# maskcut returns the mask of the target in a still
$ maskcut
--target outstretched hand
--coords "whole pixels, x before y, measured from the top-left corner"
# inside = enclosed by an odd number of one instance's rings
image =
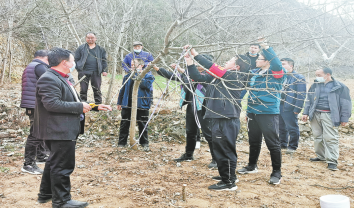
[[[261,47],[265,49],[268,49],[269,47],[267,43],[267,41],[265,37],[263,36],[262,36],[258,38],[258,42]]]
[[[112,111],[112,107],[109,105],[100,104],[99,106],[98,104],[98,110],[105,111]]]

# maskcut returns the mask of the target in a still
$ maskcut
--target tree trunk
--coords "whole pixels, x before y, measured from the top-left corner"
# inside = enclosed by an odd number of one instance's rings
[[[9,31],[7,41],[7,45],[4,58],[3,61],[3,67],[1,79],[0,84],[1,85],[3,84],[5,75],[7,61],[9,54],[11,41],[13,25],[13,18],[11,14],[8,21],[9,29]],[[12,5],[12,0],[10,0],[10,4]],[[11,77],[11,74],[10,75]]]
[[[135,80],[132,93],[132,102],[131,115],[131,119],[129,132],[130,138],[130,146],[134,149],[136,150],[138,145],[138,141],[135,140],[135,128],[136,124],[137,108],[137,99],[138,91],[141,80],[137,80],[139,79]],[[134,73],[133,71],[132,73]]]
[[[76,40],[76,41],[78,45],[78,46],[82,44],[82,43],[78,35],[76,30],[70,17],[70,15],[65,8],[63,3],[62,0],[60,0],[61,5],[64,12],[68,21],[68,25],[67,25],[69,29],[73,35]]]
[[[112,76],[109,83],[108,91],[106,97],[106,102],[104,103],[109,104],[110,104],[112,88],[114,83],[115,78],[117,69],[117,57],[119,49],[119,46],[117,46],[116,50],[113,54],[113,65]]]

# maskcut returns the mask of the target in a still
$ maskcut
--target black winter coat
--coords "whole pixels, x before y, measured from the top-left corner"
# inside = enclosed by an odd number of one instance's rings
[[[204,118],[239,118],[241,110],[241,100],[240,98],[241,90],[244,86],[245,76],[240,73],[236,71],[227,71],[221,78],[226,81],[222,83],[221,79],[215,78],[209,74],[202,75],[197,69],[195,65],[189,65],[188,68],[189,74],[192,79],[198,82],[210,83],[207,89],[205,97],[207,101],[206,106],[206,112]],[[214,64],[208,60],[201,55],[195,57],[196,61],[204,67],[208,69]]]
[[[84,45],[79,46],[75,52],[75,56],[76,68],[79,73],[82,71],[85,64],[86,60],[88,56],[89,47],[87,43],[83,44]],[[98,50],[96,50],[97,54],[98,71],[100,75],[103,72],[107,72],[107,63],[106,52],[104,48],[96,44],[96,46]]]

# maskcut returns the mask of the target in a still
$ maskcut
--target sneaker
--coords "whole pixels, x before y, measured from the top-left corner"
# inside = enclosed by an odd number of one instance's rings
[[[337,165],[333,163],[328,163],[328,169],[334,171],[340,170],[337,168]]]
[[[257,173],[258,171],[257,166],[253,166],[247,165],[249,166],[244,167],[241,169],[240,169],[236,171],[240,174]]]
[[[188,156],[186,153],[184,154],[180,157],[176,159],[174,159],[174,161],[179,162],[185,161],[189,162],[193,160],[194,160],[193,156]]]
[[[313,162],[324,162],[327,160],[323,160],[317,157],[315,158],[310,158],[310,161]]]
[[[22,167],[21,170],[23,172],[29,173],[32,174],[42,174],[43,172],[44,171],[35,164],[31,164],[33,165],[27,165]]]
[[[215,160],[213,158],[211,162],[208,166],[209,169],[213,168],[217,168],[217,164]]]
[[[222,177],[220,176],[213,176],[212,179],[216,181],[222,181]],[[235,183],[238,183],[239,181],[238,177],[237,179],[236,177]]]
[[[297,151],[295,150],[291,149],[287,149],[286,152],[286,154],[293,154]]]
[[[237,190],[237,187],[235,183],[225,183],[222,181],[221,181],[216,184],[209,186],[208,189],[219,191],[233,191]]]
[[[277,185],[275,184],[280,184],[281,178],[281,174],[280,170],[276,170],[278,171],[273,171],[273,174],[272,172],[269,182],[271,184]]]
[[[36,163],[37,164],[43,164],[47,161],[48,157],[47,156],[43,158],[37,158]]]

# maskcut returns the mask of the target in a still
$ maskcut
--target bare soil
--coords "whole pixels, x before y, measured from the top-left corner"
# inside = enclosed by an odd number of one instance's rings
[[[184,145],[173,143],[160,142],[151,144],[151,152],[124,148],[120,149],[113,147],[109,141],[102,141],[94,147],[79,147],[76,152],[76,168],[71,177],[73,199],[88,201],[91,207],[319,207],[319,197],[329,194],[342,194],[354,199],[354,184],[353,171],[354,155],[353,151],[354,145],[354,138],[342,138],[340,146],[339,171],[329,171],[325,163],[311,163],[309,158],[314,156],[313,148],[302,144],[294,155],[287,155],[283,153],[282,180],[280,185],[273,185],[267,184],[271,173],[271,164],[269,152],[264,145],[260,156],[258,173],[246,175],[237,175],[240,181],[236,192],[219,192],[208,190],[207,187],[215,183],[210,177],[218,175],[217,170],[208,170],[207,165],[210,161],[210,154],[206,143],[202,144],[201,150],[197,150],[195,154],[195,160],[191,162],[183,162],[179,165],[172,160],[184,152]],[[0,161],[12,161],[5,166],[11,169],[5,173],[1,172],[0,193],[4,195],[0,199],[1,207],[51,207],[51,203],[43,204],[36,203],[41,177],[37,175],[24,174],[20,172],[23,158],[1,154]],[[237,144],[238,157],[238,169],[248,162],[248,146],[247,142],[242,141]],[[186,201],[182,200],[182,184],[187,184],[186,191]],[[15,152],[23,152],[22,149]],[[352,207],[354,202],[351,200]]]

